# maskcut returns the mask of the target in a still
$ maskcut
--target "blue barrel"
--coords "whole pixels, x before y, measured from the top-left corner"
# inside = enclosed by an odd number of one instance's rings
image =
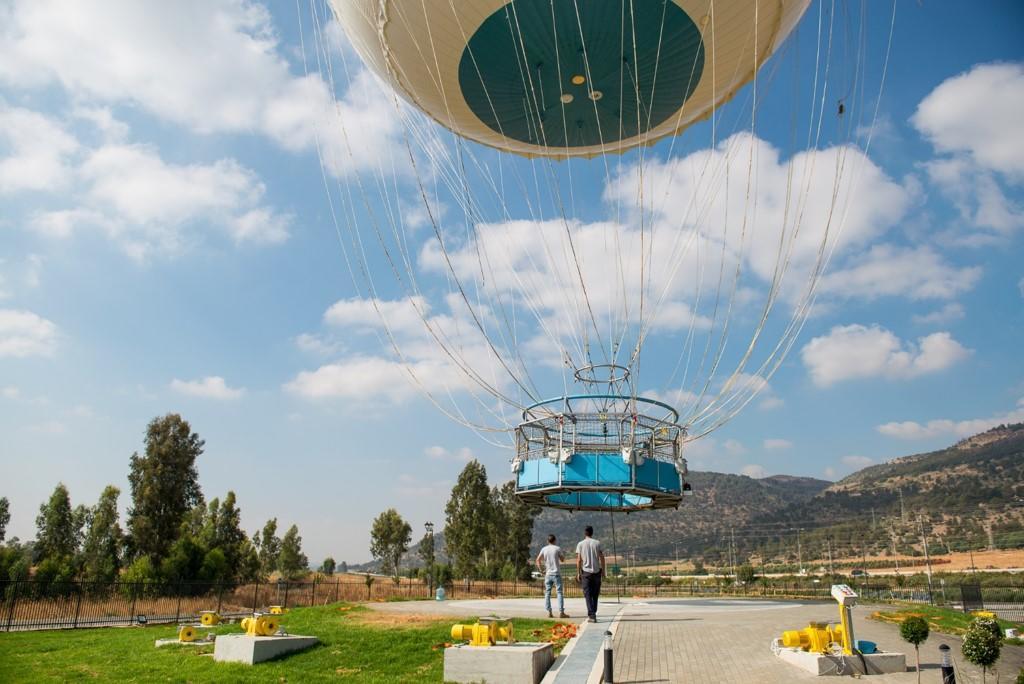
[[[446,597],[446,593],[444,587],[438,587],[435,594],[435,601],[444,601]]]
[[[874,642],[866,640],[856,640],[856,646],[857,650],[864,655],[868,655],[876,653],[877,649],[877,644]]]

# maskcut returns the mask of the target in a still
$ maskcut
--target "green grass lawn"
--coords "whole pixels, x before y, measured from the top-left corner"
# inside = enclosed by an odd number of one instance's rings
[[[357,605],[335,604],[328,606],[296,609],[287,614],[283,623],[288,633],[317,636],[321,643],[315,648],[254,666],[213,662],[213,645],[197,647],[173,646],[156,649],[153,641],[176,636],[177,628],[171,625],[143,627],[0,633],[0,682],[31,682],[93,680],[99,681],[248,682],[298,682],[341,679],[356,682],[441,682],[443,666],[443,643],[450,641],[450,625],[456,622],[473,622],[473,618],[404,622]],[[517,639],[542,640],[531,636],[533,629],[549,633],[554,620],[514,619]],[[240,633],[239,624],[217,626],[214,633]]]
[[[928,605],[912,605],[914,606],[895,607],[891,610],[877,611],[870,616],[874,619],[899,624],[908,616],[919,616],[926,619],[932,631],[955,635],[963,635],[973,617],[960,611]],[[1010,628],[1024,629],[1024,624],[999,619],[998,622],[1003,629]],[[1004,640],[1008,643],[1019,645],[1023,642],[1019,639]]]

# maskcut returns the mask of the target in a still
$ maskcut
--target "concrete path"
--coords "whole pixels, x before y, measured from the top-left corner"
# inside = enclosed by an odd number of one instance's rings
[[[621,684],[645,684],[683,682],[718,684],[781,684],[791,682],[827,681],[786,664],[771,653],[770,643],[785,630],[805,627],[809,621],[836,621],[838,609],[834,603],[699,598],[691,599],[623,599],[621,604],[602,600],[598,614],[608,620],[622,609],[611,625],[614,633],[615,681]],[[367,604],[373,609],[398,613],[437,614],[463,617],[488,615],[546,617],[540,599],[487,599],[479,600],[435,602],[426,601]],[[859,606],[853,610],[856,638],[875,641],[883,651],[906,652],[909,672],[865,678],[873,684],[915,684],[913,648],[899,638],[897,626],[866,619],[877,607]],[[938,645],[948,643],[958,668],[957,684],[980,684],[982,672],[962,660],[959,638],[933,633],[921,649],[922,683],[940,684]],[[568,659],[581,658],[570,668],[558,673],[557,684],[570,684],[600,681],[600,646],[596,653],[590,648],[582,648]],[[997,667],[1002,683],[1013,682],[1024,661],[1024,647],[1005,646]],[[582,599],[566,600],[566,611],[573,616],[586,615]],[[607,628],[603,620],[593,632],[596,640]]]

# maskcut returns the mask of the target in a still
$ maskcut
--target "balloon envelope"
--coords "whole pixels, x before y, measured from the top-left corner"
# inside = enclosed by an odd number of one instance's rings
[[[364,62],[408,101],[457,134],[494,148],[527,156],[566,157],[618,152],[654,142],[706,117],[747,83],[798,22],[811,0],[777,0],[772,2],[688,0],[513,0],[331,0],[335,13]]]

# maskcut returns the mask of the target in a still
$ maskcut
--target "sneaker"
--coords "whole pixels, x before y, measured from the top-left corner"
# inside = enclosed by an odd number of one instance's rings
[[[596,617],[589,617],[588,620],[591,623],[596,623],[597,621]]]
[[[548,616],[549,618],[553,618],[554,617],[552,612],[550,611],[548,611]]]
[[[567,613],[563,612],[560,612],[559,617],[560,618],[568,618],[570,617]]]

